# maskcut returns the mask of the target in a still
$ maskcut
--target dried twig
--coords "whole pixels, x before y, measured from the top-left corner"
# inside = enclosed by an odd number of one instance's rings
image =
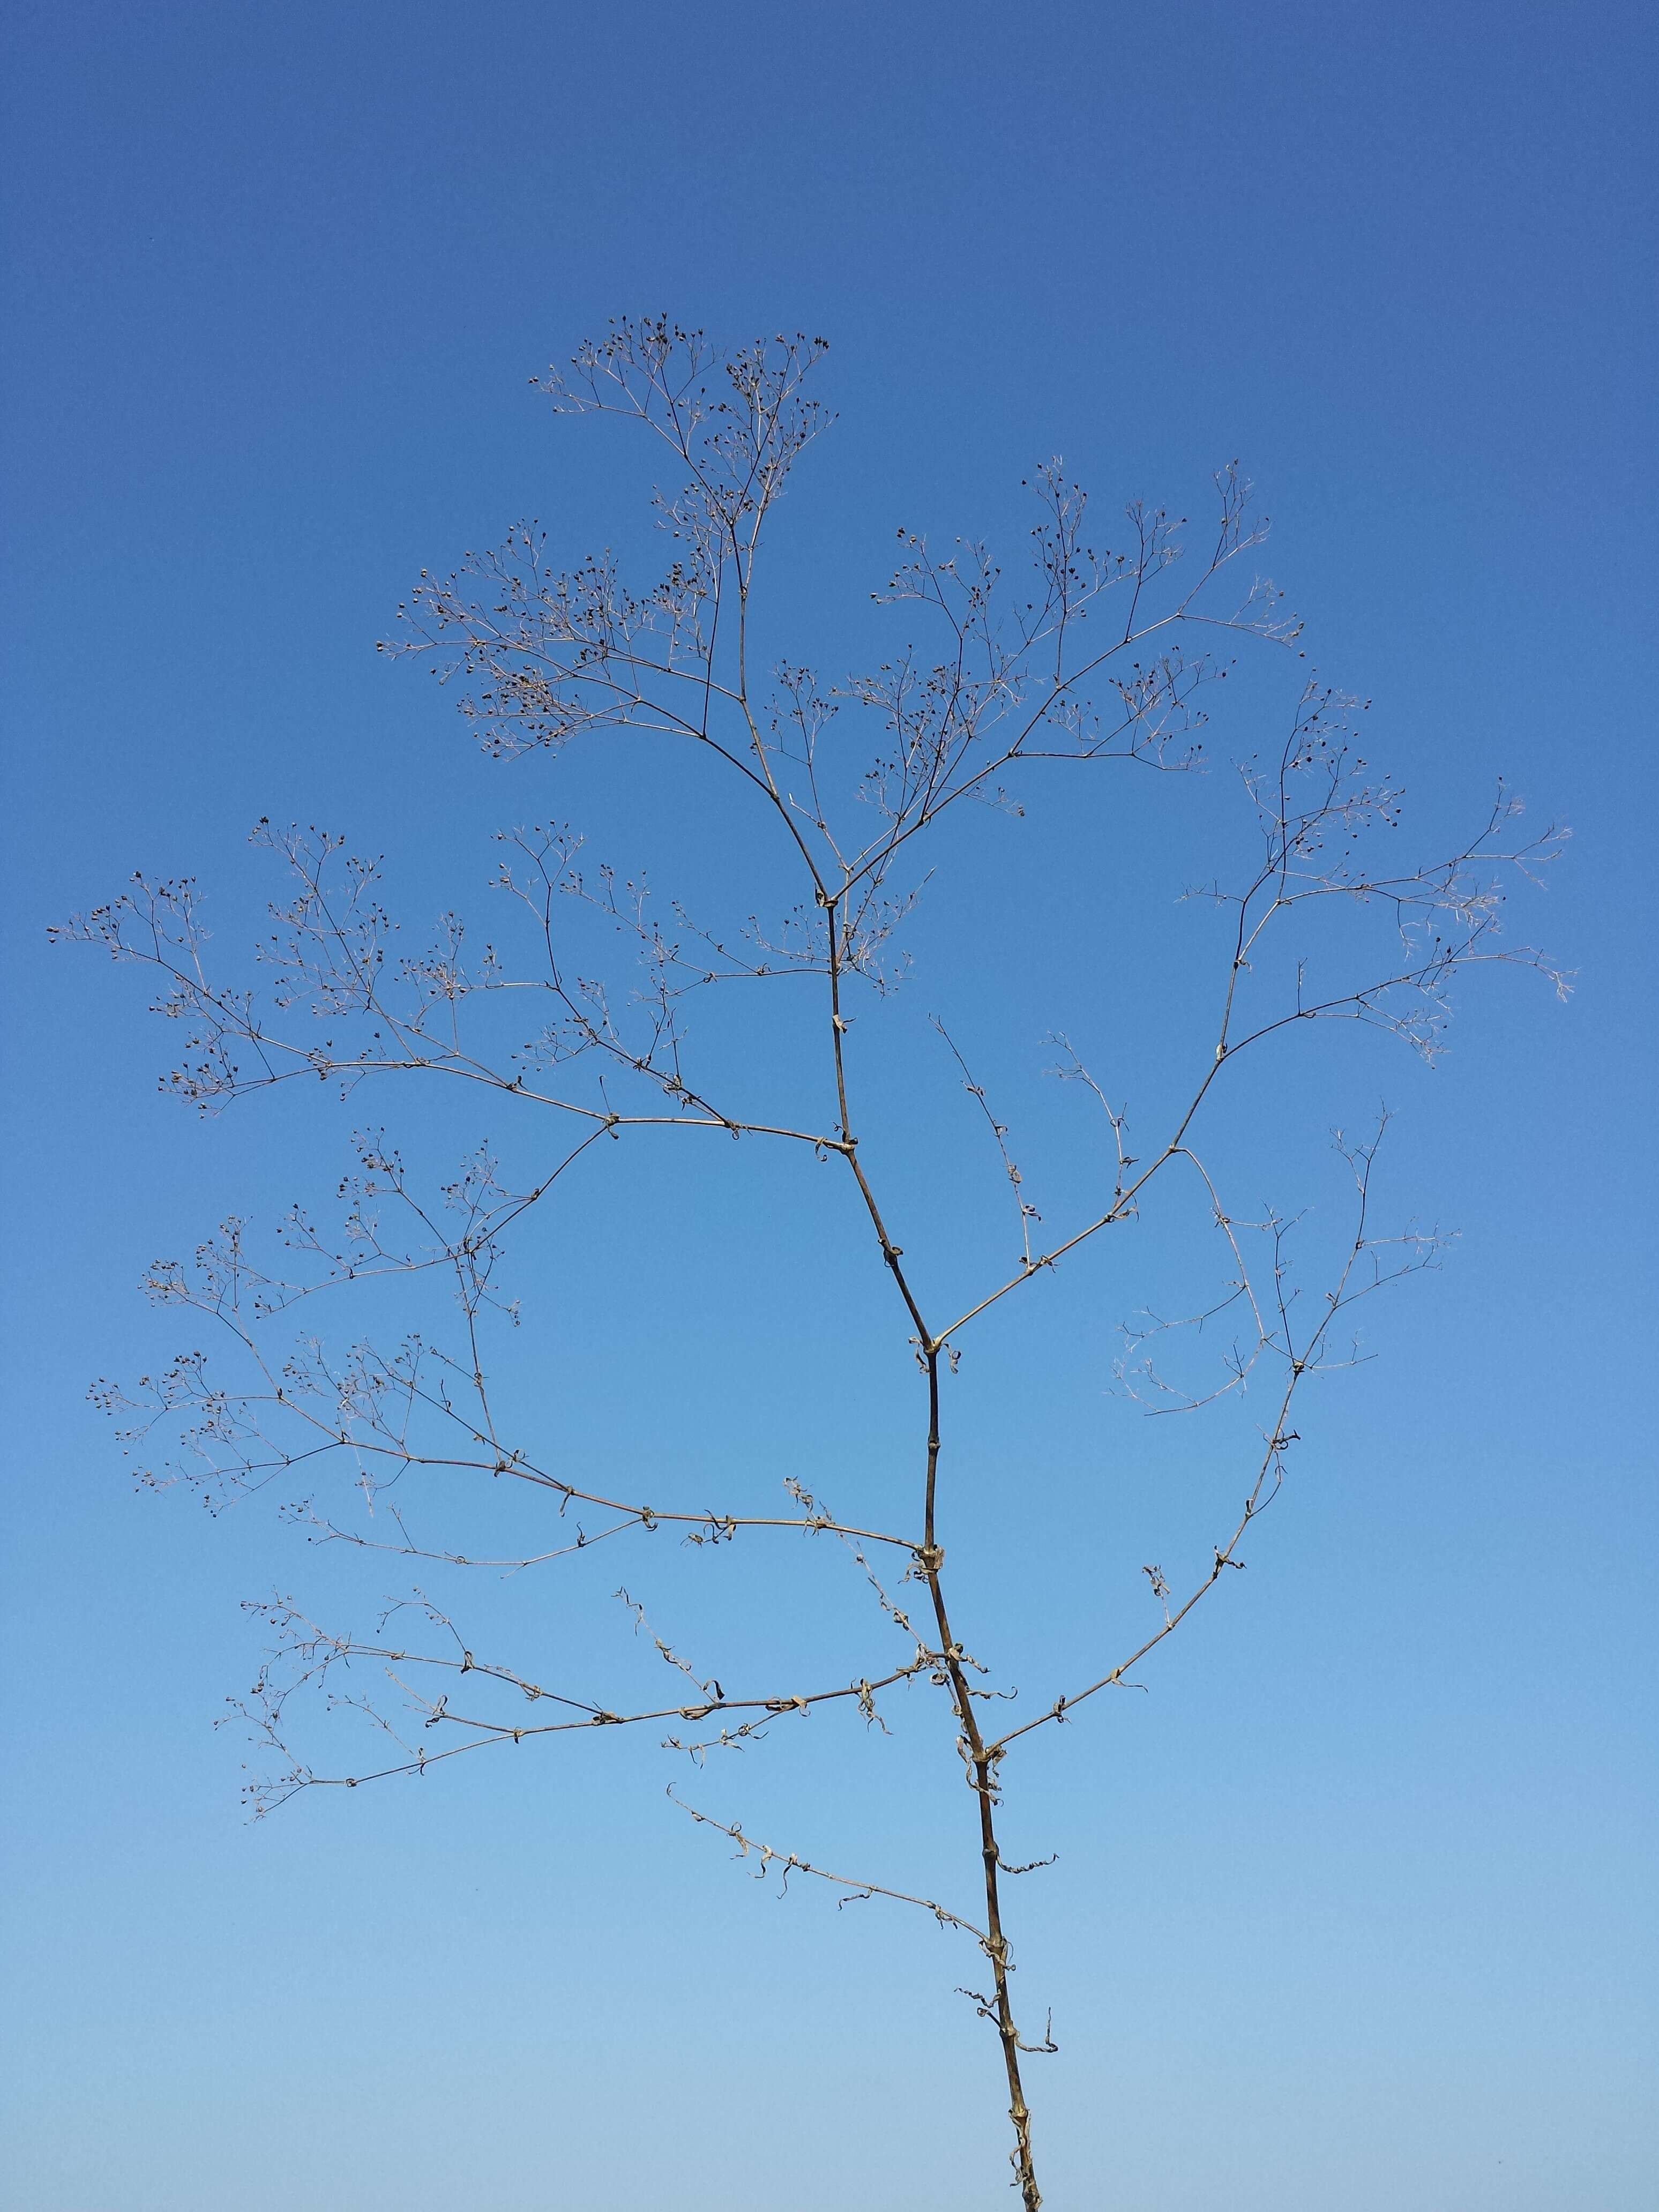
[[[934,1022],[990,1128],[1022,1235],[1012,1273],[925,1304],[856,1129],[858,995],[890,991],[907,965],[896,934],[928,876],[921,841],[963,800],[1017,812],[1028,776],[1120,767],[1168,775],[1199,764],[1210,702],[1242,651],[1292,653],[1300,629],[1249,562],[1266,536],[1236,465],[1217,476],[1214,535],[1184,556],[1182,520],[1136,501],[1120,551],[1091,546],[1085,497],[1055,460],[1036,472],[1032,579],[1012,589],[987,548],[899,532],[899,562],[879,599],[931,636],[831,685],[799,665],[752,669],[750,615],[771,509],[829,418],[809,392],[823,342],[782,336],[722,355],[699,332],[652,318],[617,323],[542,386],[556,410],[625,417],[672,457],[681,486],[656,501],[672,558],[657,580],[631,586],[610,554],[557,570],[533,522],[443,578],[423,573],[387,649],[467,685],[461,708],[489,756],[552,751],[599,730],[688,749],[722,785],[738,818],[793,870],[793,905],[697,920],[554,822],[505,832],[497,877],[506,927],[480,948],[449,914],[410,951],[384,899],[380,865],[330,833],[258,824],[252,841],[286,876],[250,981],[213,969],[195,884],[143,878],[60,932],[144,969],[184,1044],[165,1086],[204,1112],[301,1079],[337,1091],[419,1074],[538,1115],[554,1134],[538,1172],[515,1188],[482,1147],[430,1197],[379,1131],[361,1132],[331,1227],[295,1208],[264,1259],[232,1218],[185,1264],[158,1262],[146,1286],[159,1306],[212,1323],[223,1359],[191,1347],[132,1389],[97,1386],[149,1484],[194,1483],[215,1510],[277,1485],[288,1516],[318,1542],[508,1575],[672,1528],[712,1564],[742,1534],[831,1535],[850,1550],[911,1656],[821,1687],[733,1693],[652,1630],[626,1588],[616,1593],[694,1696],[675,1706],[612,1703],[477,1654],[449,1609],[419,1590],[387,1608],[372,1635],[325,1630],[284,1598],[256,1607],[274,1640],[250,1696],[233,1703],[274,1761],[250,1793],[259,1811],[307,1789],[425,1771],[467,1751],[584,1729],[714,1722],[714,1735],[665,1741],[691,1758],[754,1743],[783,1718],[846,1707],[882,1727],[881,1694],[918,1683],[943,1692],[969,1794],[984,1912],[977,1923],[927,1897],[835,1873],[687,1805],[758,1867],[920,1906],[981,1946],[990,1987],[966,1992],[1000,2039],[1021,2203],[1041,2203],[1021,2057],[1055,2047],[1019,2033],[1000,1881],[1052,1862],[1006,1863],[997,1827],[1010,1754],[1129,1675],[1243,1559],[1243,1538],[1284,1486],[1304,1383],[1346,1359],[1334,1333],[1358,1299],[1436,1261],[1438,1237],[1371,1229],[1375,1134],[1345,1150],[1354,1186],[1354,1226],[1330,1288],[1304,1304],[1290,1274],[1291,1218],[1231,1210],[1194,1146],[1239,1058],[1319,1020],[1368,1024],[1432,1056],[1457,975],[1496,960],[1559,972],[1498,935],[1505,878],[1536,878],[1561,836],[1526,836],[1504,791],[1471,836],[1414,866],[1392,857],[1400,797],[1359,752],[1360,705],[1311,678],[1301,684],[1279,748],[1242,765],[1249,855],[1237,879],[1200,887],[1224,920],[1214,1021],[1176,1112],[1139,1158],[1128,1151],[1127,1121],[1060,1035],[1059,1074],[1097,1099],[1109,1132],[1110,1198],[1074,1199],[1071,1228],[1042,1242],[1006,1133],[944,1023]],[[489,1379],[489,1334],[518,1320],[502,1280],[506,1236],[643,1128],[761,1139],[834,1163],[885,1267],[921,1382],[912,1523],[878,1530],[838,1519],[790,1472],[791,1516],[689,1498],[676,1469],[654,1468],[624,1495],[526,1438]],[[1133,1320],[1123,1376],[1157,1410],[1188,1410],[1273,1382],[1240,1512],[1183,1596],[1159,1564],[1142,1566],[1161,1620],[1127,1656],[997,1735],[980,1724],[988,1691],[946,1605],[940,1370],[1002,1301],[1184,1179],[1224,1242],[1227,1279],[1182,1318]],[[788,1119],[752,1113],[706,1068],[689,1024],[699,993],[783,980],[816,997],[818,1069]],[[447,1319],[386,1342],[284,1335],[295,1309],[368,1285],[446,1285]],[[295,1741],[307,1698],[355,1714],[378,1748],[362,1772],[321,1775]],[[545,1509],[530,1542],[508,1549],[428,1533],[483,1492]],[[1213,1385],[1172,1381],[1154,1352],[1227,1318],[1235,1333]],[[922,1627],[869,1565],[868,1546],[897,1549],[927,1609]],[[1385,924],[1380,945],[1322,926],[1339,908]],[[764,1025],[777,994],[750,989],[743,1004]]]

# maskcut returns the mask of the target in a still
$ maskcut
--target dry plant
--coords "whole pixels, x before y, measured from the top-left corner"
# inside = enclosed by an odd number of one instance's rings
[[[438,1076],[514,1100],[554,1133],[544,1171],[514,1188],[486,1149],[429,1198],[384,1137],[364,1134],[333,1231],[294,1212],[278,1259],[258,1259],[232,1220],[187,1265],[157,1265],[149,1294],[216,1325],[219,1353],[191,1351],[132,1390],[99,1386],[135,1451],[158,1429],[176,1441],[143,1479],[199,1484],[216,1504],[270,1489],[313,1538],[462,1570],[515,1571],[665,1530],[703,1552],[805,1534],[851,1549],[905,1653],[848,1679],[797,1686],[787,1653],[771,1685],[734,1686],[658,1636],[627,1589],[617,1594],[677,1679],[665,1698],[612,1705],[480,1650],[451,1603],[406,1594],[364,1635],[320,1624],[287,1600],[260,1607],[271,1644],[245,1713],[272,1761],[250,1794],[259,1812],[321,1786],[353,1789],[502,1744],[593,1728],[653,1729],[697,1764],[789,1716],[838,1705],[874,1727],[902,1687],[939,1693],[980,1871],[975,1902],[910,1893],[686,1804],[757,1867],[920,1907],[981,1954],[964,1993],[994,2033],[1006,2078],[1014,2178],[1027,2212],[1040,2203],[1024,2061],[1055,2046],[1016,2018],[1010,1949],[999,1817],[1020,1747],[1116,1686],[1242,1565],[1245,1537],[1284,1482],[1296,1400],[1310,1377],[1346,1360],[1355,1304],[1434,1259],[1433,1236],[1380,1233],[1371,1217],[1376,1128],[1345,1148],[1353,1202],[1340,1253],[1318,1297],[1294,1297],[1285,1219],[1236,1217],[1197,1146],[1234,1069],[1310,1023],[1366,1023],[1433,1054],[1454,976],[1482,962],[1547,963],[1498,937],[1504,877],[1535,876],[1559,836],[1523,836],[1505,793],[1457,848],[1422,865],[1394,861],[1398,795],[1357,750],[1358,703],[1304,676],[1297,626],[1253,563],[1264,536],[1236,467],[1217,477],[1214,526],[1194,553],[1164,510],[1130,506],[1123,550],[1091,549],[1083,494],[1054,462],[1034,475],[1033,582],[1012,592],[981,545],[938,554],[907,532],[884,593],[933,638],[829,688],[802,665],[752,666],[765,527],[794,465],[829,419],[809,393],[823,343],[778,337],[728,354],[665,320],[620,321],[542,385],[556,412],[623,416],[670,455],[679,488],[657,504],[674,556],[659,581],[635,591],[609,554],[559,570],[531,525],[446,577],[423,574],[387,650],[472,679],[462,708],[491,757],[548,752],[601,731],[693,748],[756,847],[779,846],[799,881],[799,902],[774,923],[656,907],[641,883],[581,864],[578,836],[551,823],[506,834],[498,880],[527,955],[495,942],[475,956],[451,916],[419,957],[398,957],[376,869],[332,836],[259,825],[253,836],[288,876],[252,983],[210,967],[192,884],[143,880],[63,932],[148,969],[186,1042],[167,1085],[205,1112],[278,1085]],[[927,872],[928,832],[967,801],[1018,811],[1021,786],[1062,764],[1169,775],[1194,768],[1212,690],[1245,650],[1283,658],[1295,692],[1279,744],[1241,769],[1248,846],[1237,878],[1206,888],[1226,920],[1212,1024],[1169,1125],[1134,1155],[1121,1109],[1060,1038],[1059,1073],[1094,1093],[1109,1193],[1052,1237],[1028,1199],[1003,1126],[952,1037],[943,1041],[985,1122],[1018,1222],[1019,1258],[1004,1275],[926,1305],[860,1129],[854,1001],[891,990],[903,967],[895,937]],[[492,1393],[485,1334],[513,1314],[496,1279],[504,1239],[593,1152],[648,1127],[764,1141],[834,1163],[890,1276],[893,1322],[916,1366],[913,1487],[879,1528],[842,1520],[796,1475],[772,1514],[688,1500],[670,1468],[625,1493],[574,1480],[506,1424]],[[941,1384],[972,1332],[1087,1242],[1135,1219],[1152,1185],[1181,1181],[1225,1242],[1228,1283],[1189,1325],[1226,1314],[1237,1334],[1214,1384],[1180,1388],[1157,1356],[1172,1323],[1147,1314],[1128,1324],[1123,1384],[1158,1412],[1250,1387],[1267,1408],[1235,1514],[1184,1588],[1149,1564],[1149,1627],[1017,1719],[999,1705],[950,1601]],[[687,1006],[699,993],[784,979],[817,996],[820,1066],[793,1119],[758,1118],[705,1075],[688,1046]],[[458,1327],[379,1346],[292,1334],[292,1310],[325,1288],[423,1273],[453,1293]],[[419,1478],[519,1487],[546,1507],[538,1545],[489,1559],[423,1534]],[[351,1773],[318,1772],[295,1740],[307,1698],[357,1708],[382,1749]],[[638,953],[634,987],[576,964],[568,925],[580,908]],[[520,1039],[497,1052],[477,1019],[493,1000],[513,1008]],[[763,1041],[777,1001],[751,988],[744,1013]],[[356,1684],[378,1668],[390,1693],[365,1696]]]

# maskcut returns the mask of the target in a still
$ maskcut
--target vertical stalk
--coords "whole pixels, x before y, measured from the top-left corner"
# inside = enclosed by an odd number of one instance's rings
[[[988,1745],[978,1725],[961,1647],[951,1631],[942,1579],[944,1553],[937,1535],[937,1488],[941,1443],[939,1363],[943,1345],[927,1328],[902,1265],[902,1249],[893,1243],[860,1158],[849,1121],[840,999],[839,897],[819,893],[826,910],[832,1042],[842,1153],[848,1163],[879,1241],[882,1254],[917,1332],[917,1342],[927,1382],[927,1409],[922,1546],[917,1556],[933,1608],[940,1654],[959,1724],[958,1747],[976,1800],[987,1917],[983,1947],[993,1972],[991,2015],[1002,2045],[1015,2147],[1011,2155],[1024,2212],[1038,2212],[1042,2200],[1035,2173],[1029,2108],[1024,2097],[1019,2060],[1021,2047],[1010,1990],[1011,1958],[1002,1923],[999,1876],[1001,1863],[994,1820],[997,1747]]]
[[[988,1747],[978,1727],[960,1648],[951,1630],[942,1583],[943,1552],[936,1539],[935,1503],[939,1448],[939,1346],[929,1340],[926,1347],[929,1413],[922,1561],[961,1728],[961,1747],[977,1801],[987,1917],[984,1948],[992,1967],[994,2021],[1002,2046],[1009,2093],[1009,2116],[1016,2140],[1012,2155],[1024,2212],[1038,2212],[1042,2199],[1034,2169],[1029,2108],[1025,2103],[1019,2062],[1020,2041],[1013,2013],[1009,1981],[1011,1961],[1001,1919],[999,1877],[1000,1861],[994,1822],[996,1753]]]

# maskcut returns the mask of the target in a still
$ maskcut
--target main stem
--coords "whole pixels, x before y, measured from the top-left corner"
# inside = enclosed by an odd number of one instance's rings
[[[1019,2059],[1021,2045],[1011,2001],[1009,1948],[1002,1927],[999,1879],[1001,1864],[994,1821],[996,1750],[988,1747],[977,1723],[961,1648],[951,1628],[942,1579],[943,1550],[938,1540],[936,1511],[940,1435],[939,1359],[943,1347],[924,1320],[902,1266],[902,1250],[893,1243],[860,1159],[848,1118],[840,998],[838,900],[819,893],[827,911],[831,1025],[842,1155],[848,1164],[878,1239],[884,1257],[914,1324],[927,1381],[928,1419],[927,1441],[922,1547],[918,1554],[935,1615],[941,1660],[948,1678],[960,1730],[957,1744],[977,1805],[986,1905],[986,1932],[981,1942],[993,1974],[992,2014],[1003,2050],[1015,2144],[1012,2157],[1024,2212],[1038,2212],[1042,2203],[1033,2161],[1030,2113],[1024,2094]]]
[[[1009,2114],[1016,2141],[1012,2159],[1025,2212],[1037,2212],[1042,2201],[1034,2171],[1029,2111],[1024,2095],[1019,2059],[1020,2042],[1011,2002],[1009,1950],[1002,1926],[1000,1897],[1000,1850],[994,1826],[995,1755],[988,1748],[979,1729],[960,1650],[951,1628],[941,1579],[943,1553],[936,1540],[935,1501],[939,1448],[939,1347],[927,1339],[925,1345],[929,1414],[924,1524],[924,1568],[962,1733],[959,1741],[978,1807],[987,1917],[984,1948],[992,1966],[995,2023],[1002,2046],[1010,2098]]]

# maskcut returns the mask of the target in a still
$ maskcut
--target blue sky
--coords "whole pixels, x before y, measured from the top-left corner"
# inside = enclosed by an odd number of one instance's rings
[[[1320,1389],[1294,1481],[1249,1564],[1148,1668],[1144,1696],[1033,1752],[1010,1802],[1020,1855],[1061,1854],[1018,1888],[1014,1932],[1030,2005],[1053,2003],[1061,2052],[1037,2063],[1038,2143],[1054,2206],[1634,2212],[1651,2201],[1653,31],[1649,10],[1613,6],[14,7],[8,72],[9,2162],[16,2212],[861,2206],[874,2212],[1004,2202],[995,2055],[945,1938],[892,1909],[777,1903],[665,1803],[675,1770],[645,1744],[457,1762],[441,1783],[316,1796],[246,1826],[219,1712],[253,1662],[240,1601],[276,1587],[360,1612],[395,1576],[307,1552],[268,1517],[135,1494],[83,1391],[178,1348],[133,1286],[156,1255],[186,1251],[229,1210],[327,1195],[362,1113],[253,1099],[210,1124],[157,1096],[167,1044],[134,978],[83,952],[46,951],[46,925],[144,869],[203,879],[231,957],[268,886],[244,842],[261,816],[336,825],[384,854],[400,908],[477,910],[489,830],[538,812],[580,822],[622,864],[714,897],[734,862],[723,816],[612,753],[486,764],[448,701],[375,655],[421,568],[535,514],[563,550],[636,543],[646,465],[607,427],[551,420],[528,380],[616,313],[660,307],[732,340],[775,328],[823,331],[838,413],[781,515],[774,611],[781,649],[837,670],[882,649],[865,595],[883,580],[896,527],[1013,548],[1021,477],[1060,451],[1109,514],[1144,493],[1183,510],[1236,454],[1273,517],[1273,568],[1331,678],[1374,700],[1368,733],[1426,848],[1480,811],[1500,774],[1575,840],[1520,930],[1577,971],[1565,1008],[1535,977],[1468,989],[1432,1075],[1384,1040],[1333,1030],[1245,1093],[1217,1141],[1244,1195],[1314,1208],[1334,1188],[1321,1133],[1392,1106],[1385,1196],[1460,1233],[1367,1324],[1377,1358]],[[502,1358],[527,1418],[620,1477],[643,1462],[760,1495],[785,1460],[860,1497],[906,1480],[914,1435],[884,1281],[833,1200],[771,1157],[594,1180],[526,1247],[526,1329]],[[1121,1089],[1155,1097],[1182,1048],[1200,923],[1173,895],[1225,848],[1225,776],[977,822],[917,921],[917,973],[879,1036],[870,1101],[941,1297],[985,1259],[975,1208],[999,1201],[921,1013],[963,1038],[1057,1218],[1087,1178],[1069,1095],[1043,1081],[1045,1031],[1123,1042]],[[1046,1684],[1146,1601],[1143,1542],[1201,1553],[1236,1462],[1109,1396],[1112,1322],[1204,1259],[1173,1220],[1146,1222],[1146,1270],[1081,1261],[963,1363],[958,1547],[999,1666]],[[947,1747],[920,1725],[767,1746],[693,1781],[714,1810],[941,1887],[971,1875]],[[828,1660],[872,1635],[855,1583],[750,1561],[617,1559],[710,1659],[787,1634]],[[615,1633],[610,1574],[477,1601],[515,1650]],[[386,1090],[373,1110],[434,1172],[465,1145],[520,1132]]]

